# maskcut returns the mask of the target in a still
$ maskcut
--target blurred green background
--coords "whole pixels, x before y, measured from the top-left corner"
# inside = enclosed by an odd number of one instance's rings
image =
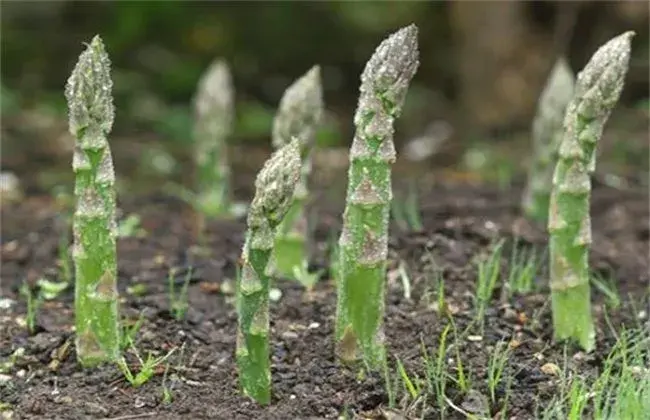
[[[47,168],[71,161],[63,87],[85,43],[95,34],[101,34],[113,63],[114,92],[117,114],[112,139],[118,159],[132,160],[133,166],[144,160],[158,171],[170,170],[171,159],[183,159],[191,142],[192,98],[199,77],[215,57],[223,57],[231,64],[237,97],[237,122],[231,143],[267,146],[274,112],[285,88],[314,64],[322,65],[327,118],[318,138],[320,146],[349,146],[353,133],[352,117],[356,106],[360,73],[377,44],[393,30],[413,22],[420,28],[421,65],[410,90],[404,114],[398,123],[396,141],[400,149],[417,136],[444,137],[432,140],[422,156],[461,156],[471,145],[490,143],[505,138],[527,150],[529,128],[536,101],[556,56],[566,54],[575,72],[581,68],[599,45],[625,30],[636,30],[630,71],[619,113],[636,140],[625,143],[647,145],[641,136],[647,136],[649,58],[648,3],[640,1],[592,2],[588,1],[482,2],[456,1],[342,2],[108,1],[3,1],[1,10],[2,166],[24,177],[46,173]],[[633,147],[623,157],[638,156],[638,150]]]

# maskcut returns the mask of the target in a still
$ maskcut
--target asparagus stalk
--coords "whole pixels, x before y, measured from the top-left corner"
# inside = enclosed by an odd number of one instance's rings
[[[540,98],[532,132],[533,142],[533,154],[528,179],[528,184],[524,194],[522,206],[525,214],[532,219],[542,222],[547,222],[553,173],[561,140],[563,134],[562,125],[566,108],[573,95],[575,80],[574,76],[566,61],[560,57],[555,64]]]
[[[78,360],[83,366],[88,367],[107,361],[115,361],[119,356],[120,330],[119,326],[116,255],[116,224],[115,217],[116,195],[114,187],[115,178],[111,153],[107,137],[112,128],[114,117],[114,107],[112,99],[112,81],[110,75],[110,61],[100,36],[95,36],[80,57],[66,85],[65,94],[69,108],[69,130],[76,139],[72,164],[75,175],[75,187],[76,207],[73,219],[75,279],[76,348]]]
[[[343,218],[343,227],[339,242],[339,272],[336,335],[339,356],[346,361],[355,360],[359,349],[370,367],[377,367],[385,358],[383,339],[384,286],[387,252],[389,213],[392,196],[391,179],[391,165],[397,160],[393,140],[394,122],[400,114],[410,81],[416,73],[419,63],[417,40],[418,31],[416,25],[409,25],[392,34],[380,44],[366,65],[361,77],[360,96],[355,118],[356,131],[350,151],[350,163],[346,206]]]
[[[241,274],[238,280],[237,293],[238,330],[236,356],[239,369],[239,377],[244,393],[262,404],[270,403],[269,324],[269,277],[266,272],[268,262],[272,252],[278,226],[285,216],[291,204],[295,186],[300,176],[301,164],[299,139],[295,138],[292,142],[275,152],[266,163],[258,175],[255,183],[256,191],[247,216],[248,229],[241,259]]]
[[[586,351],[591,351],[595,346],[595,334],[591,311],[588,257],[589,247],[591,243],[591,226],[589,208],[591,184],[590,176],[595,170],[597,144],[602,134],[603,128],[620,96],[629,64],[631,42],[634,32],[628,31],[614,38],[599,48],[582,71],[578,75],[574,97],[568,106],[564,122],[564,133],[559,151],[559,158],[554,172],[548,224],[550,239],[550,285],[552,293],[552,308],[555,338],[560,340],[573,339]]]
[[[270,265],[273,274],[289,277],[294,277],[294,267],[302,267],[307,258],[307,246],[308,226],[305,205],[308,198],[308,180],[311,170],[311,162],[310,155],[315,139],[316,131],[321,120],[323,112],[323,104],[320,67],[315,65],[286,90],[280,102],[279,109],[274,121],[272,135],[272,144],[276,149],[286,145],[294,136],[301,141],[301,153],[303,161],[301,175],[295,191],[292,204],[284,220],[279,227],[273,256]]]
[[[228,160],[226,139],[231,134],[234,117],[234,89],[230,72],[225,60],[217,59],[211,65],[200,80],[194,100],[195,112],[195,136],[194,159],[196,167],[196,185],[197,203],[201,214],[211,217],[217,217],[230,213],[230,201],[229,193],[230,171]]]

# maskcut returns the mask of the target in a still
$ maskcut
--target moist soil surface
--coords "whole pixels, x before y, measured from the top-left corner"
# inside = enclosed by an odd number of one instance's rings
[[[538,271],[536,291],[511,297],[501,280],[507,276],[512,240],[516,237],[522,247],[539,250],[542,263],[547,242],[545,227],[528,221],[519,214],[520,187],[503,192],[486,186],[439,183],[420,195],[423,230],[406,232],[391,224],[385,324],[391,386],[387,388],[382,374],[362,373],[360,367],[342,366],[336,358],[333,337],[336,291],[328,271],[328,244],[339,235],[343,203],[330,199],[330,192],[318,193],[312,211],[314,218],[313,268],[326,270],[311,294],[296,282],[280,279],[274,284],[283,293],[271,306],[273,401],[264,409],[240,394],[234,358],[236,322],[232,286],[244,238],[244,220],[213,221],[207,224],[207,252],[196,251],[191,213],[183,202],[161,195],[122,200],[120,207],[125,213],[139,213],[146,236],[121,238],[118,245],[121,315],[131,323],[144,316],[134,344],[144,359],[149,351],[160,357],[176,349],[144,385],[134,389],[114,365],[84,371],[77,365],[74,347],[73,287],[40,306],[33,335],[25,328],[26,305],[18,290],[24,281],[33,286],[38,278],[59,279],[58,248],[63,231],[52,198],[35,194],[2,209],[2,295],[14,303],[0,312],[0,360],[12,363],[1,376],[0,399],[19,419],[330,419],[342,416],[379,419],[440,418],[441,411],[435,395],[410,400],[398,378],[395,361],[399,359],[411,378],[425,379],[423,348],[435,360],[443,332],[453,318],[455,328],[447,334],[447,372],[457,378],[458,354],[472,390],[463,394],[452,380],[447,380],[445,418],[466,418],[462,410],[490,418],[504,418],[531,419],[558,393],[558,377],[546,364],[566,365],[584,375],[596,375],[614,341],[610,326],[637,325],[648,283],[648,196],[642,187],[623,191],[595,183],[592,201],[593,248],[590,256],[591,268],[615,279],[624,304],[614,310],[607,306],[603,293],[593,292],[598,348],[589,354],[553,342],[549,296],[544,266]],[[497,239],[507,239],[501,261],[502,274],[485,315],[483,327],[475,323],[476,258],[486,254]],[[487,363],[500,342],[511,348],[503,377],[492,402],[487,383]],[[167,278],[172,267],[177,290],[191,268],[188,293],[189,307],[181,321],[174,318],[170,309]],[[131,350],[125,353],[132,371],[138,372],[138,360]],[[440,306],[438,278],[444,279],[444,305]],[[400,267],[408,274],[410,295],[405,289]],[[171,402],[162,401],[164,387],[171,393]],[[140,293],[133,293],[135,284],[141,285]]]

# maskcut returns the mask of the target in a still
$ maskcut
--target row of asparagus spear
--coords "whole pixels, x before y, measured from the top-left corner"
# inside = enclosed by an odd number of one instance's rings
[[[595,169],[596,149],[605,124],[620,95],[628,67],[633,32],[625,32],[601,46],[575,79],[566,61],[559,59],[541,96],[533,128],[533,160],[521,210],[532,219],[548,223],[553,322],[556,338],[574,340],[587,351],[594,348],[595,337],[590,304],[588,257],[591,234],[589,209],[591,176]],[[400,115],[409,85],[419,66],[418,28],[411,24],[390,35],[378,47],[362,71],[359,102],[353,119],[356,129],[350,150],[347,197],[337,259],[331,262],[337,286],[337,301],[335,335],[337,355],[346,362],[363,359],[372,368],[378,368],[386,360],[383,324],[389,216],[392,197],[391,166],[395,161],[394,122]],[[242,392],[265,405],[271,400],[271,380],[269,356],[269,288],[272,277],[289,277],[308,262],[308,226],[305,207],[307,201],[312,149],[324,110],[320,67],[314,66],[285,91],[272,128],[272,145],[276,150],[256,176],[255,194],[247,210],[247,229],[237,282],[236,307],[238,318],[236,356]],[[76,349],[79,362],[86,367],[121,359],[117,277],[114,171],[108,140],[115,114],[109,58],[101,38],[97,35],[82,53],[66,85],[70,131],[76,138],[73,161],[76,207],[73,220],[75,280]],[[194,141],[196,175],[195,190],[197,213],[211,218],[235,213],[229,189],[230,175],[225,143],[232,130],[234,95],[230,73],[224,60],[216,60],[201,79],[194,103],[196,121]]]

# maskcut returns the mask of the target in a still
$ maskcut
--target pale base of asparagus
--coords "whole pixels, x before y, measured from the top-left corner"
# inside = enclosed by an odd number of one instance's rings
[[[251,334],[247,336],[247,344],[237,349],[236,355],[241,387],[245,395],[249,396],[261,404],[269,404],[271,397],[270,356],[269,351],[268,337],[262,334],[256,335]],[[267,374],[259,374],[263,372]]]
[[[587,282],[583,284],[564,289],[558,289],[552,290],[552,306],[554,333],[556,340],[565,340],[570,339],[574,340],[587,352],[592,351],[595,347],[595,333],[593,320],[591,311],[590,290],[590,284]]]
[[[383,264],[381,266],[357,269],[354,273],[347,273],[347,282],[338,281],[339,297],[337,311],[337,328],[336,332],[338,352],[339,357],[345,362],[353,362],[360,356],[367,362],[370,368],[379,368],[385,362],[385,353],[382,323],[383,307],[373,307],[365,302],[384,302],[384,278],[385,268]],[[380,281],[368,281],[378,279]]]

